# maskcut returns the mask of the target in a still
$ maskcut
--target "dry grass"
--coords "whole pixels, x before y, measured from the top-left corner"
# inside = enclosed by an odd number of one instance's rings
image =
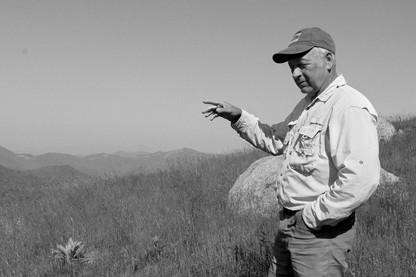
[[[0,276],[216,276],[261,276],[268,268],[271,252],[271,244],[277,224],[277,218],[235,218],[226,208],[227,194],[236,179],[251,163],[264,155],[257,151],[244,151],[209,158],[185,159],[175,162],[168,171],[147,175],[136,173],[92,181],[86,185],[75,187],[46,187],[19,189],[18,194],[0,200]],[[413,145],[416,132],[416,118],[406,118],[395,122],[396,127],[406,131],[380,147],[382,164],[385,169],[401,177],[401,182],[395,186],[381,187],[366,205],[360,208],[358,215],[359,225],[357,240],[350,261],[351,267],[356,276],[414,276],[416,262],[415,203],[416,189],[415,185],[416,149]],[[50,250],[58,244],[65,244],[70,238],[83,242],[85,251],[91,254],[94,263],[61,263],[55,260]]]

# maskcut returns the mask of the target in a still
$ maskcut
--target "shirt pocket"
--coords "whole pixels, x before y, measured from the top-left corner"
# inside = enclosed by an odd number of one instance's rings
[[[294,169],[302,173],[310,174],[316,169],[319,151],[320,141],[320,135],[322,131],[323,127],[321,124],[315,124],[317,123],[303,126],[299,130],[299,135],[295,144],[291,159],[290,166]]]

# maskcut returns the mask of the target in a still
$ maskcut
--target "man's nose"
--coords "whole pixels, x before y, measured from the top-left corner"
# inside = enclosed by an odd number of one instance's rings
[[[298,68],[294,68],[292,72],[292,78],[295,79],[299,78],[301,76],[301,72],[299,68],[297,67]]]

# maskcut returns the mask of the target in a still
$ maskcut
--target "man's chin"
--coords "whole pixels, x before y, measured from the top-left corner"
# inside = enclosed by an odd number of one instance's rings
[[[308,94],[312,92],[312,89],[308,87],[302,87],[304,88],[300,88],[301,92],[301,93],[306,94]]]

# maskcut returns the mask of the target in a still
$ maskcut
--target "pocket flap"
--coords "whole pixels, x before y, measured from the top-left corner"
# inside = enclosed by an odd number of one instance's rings
[[[322,129],[322,126],[314,124],[314,125],[303,126],[299,131],[300,135],[305,136],[306,136],[309,138],[314,138],[318,132],[319,133]]]

